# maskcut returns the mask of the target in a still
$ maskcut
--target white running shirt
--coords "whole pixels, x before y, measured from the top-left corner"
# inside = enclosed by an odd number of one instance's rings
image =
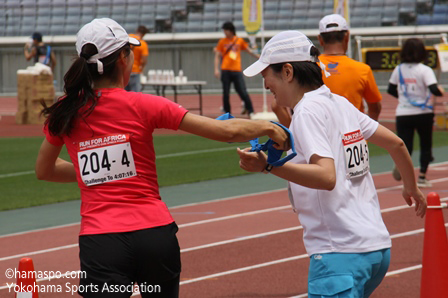
[[[331,191],[312,189],[289,182],[292,206],[297,210],[299,219],[304,229],[304,243],[308,254],[337,252],[356,253],[368,252],[391,247],[391,242],[389,234],[383,222],[377,195],[373,180],[370,171],[359,177],[348,179],[347,175],[345,151],[342,141],[342,134],[360,130],[365,139],[371,137],[378,127],[378,123],[359,111],[345,98],[332,93],[324,84],[319,89],[306,93],[294,108],[290,129],[294,137],[297,156],[289,162],[306,165],[314,154],[324,157],[332,158],[335,162],[337,179],[335,188]]]
[[[409,98],[420,104],[425,103],[427,97],[431,95],[428,88],[430,85],[437,84],[437,80],[433,71],[431,68],[421,63],[402,63],[400,67],[402,75],[407,86],[407,91]],[[398,93],[399,97],[398,98],[399,103],[396,109],[396,116],[403,116],[433,113],[433,110],[427,107],[423,109],[421,107],[413,106],[409,101],[409,99],[404,96],[403,91],[400,85],[398,65],[394,70],[390,78],[389,83],[397,85]],[[433,101],[431,97],[428,102],[428,105],[433,106]]]

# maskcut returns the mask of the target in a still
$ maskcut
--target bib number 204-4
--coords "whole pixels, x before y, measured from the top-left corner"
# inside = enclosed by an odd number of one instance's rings
[[[125,134],[115,134],[87,140],[79,143],[78,160],[80,174],[85,185],[88,186],[114,181],[120,180],[131,177],[138,175],[137,174],[131,147],[129,140],[129,135]]]

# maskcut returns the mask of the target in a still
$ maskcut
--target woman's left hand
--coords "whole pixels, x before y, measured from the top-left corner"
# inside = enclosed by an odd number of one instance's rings
[[[410,188],[404,187],[402,193],[403,197],[409,206],[412,206],[412,199],[414,200],[415,204],[415,209],[416,215],[423,218],[426,212],[427,206],[427,202],[425,197],[421,191],[416,187]]]

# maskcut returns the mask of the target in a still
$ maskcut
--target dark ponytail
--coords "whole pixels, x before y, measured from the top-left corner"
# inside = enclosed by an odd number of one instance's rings
[[[73,63],[67,72],[64,77],[64,95],[59,98],[58,101],[49,107],[42,101],[43,109],[41,113],[47,118],[45,122],[51,135],[57,136],[70,135],[76,119],[80,117],[83,119],[87,118],[94,109],[98,102],[98,98],[93,89],[94,85],[94,81],[100,78],[107,78],[116,83],[119,74],[116,71],[116,62],[120,55],[121,51],[125,51],[126,56],[130,54],[130,45],[128,44],[110,55],[100,60],[103,64],[103,74],[99,74],[97,70],[97,64],[86,62],[90,57],[98,53],[96,47],[92,44],[85,44],[80,55]],[[88,107],[81,112],[80,111],[83,107]]]
[[[270,65],[274,72],[278,73],[282,71],[283,65],[287,63],[291,64],[293,68],[294,76],[298,82],[300,86],[312,89],[316,89],[320,87],[324,84],[322,77],[322,70],[317,63],[320,63],[318,58],[320,54],[319,50],[313,45],[310,49],[310,54],[313,58],[315,62],[306,61],[294,62],[286,62],[275,64]]]

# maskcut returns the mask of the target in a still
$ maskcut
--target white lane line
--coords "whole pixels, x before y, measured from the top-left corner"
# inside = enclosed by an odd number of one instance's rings
[[[74,244],[73,244],[62,246],[52,248],[30,252],[14,255],[0,258],[0,262],[12,259],[25,257],[29,257],[29,256],[41,254],[51,252],[78,247],[78,243]]]
[[[304,254],[287,258],[272,261],[254,265],[235,269],[227,271],[209,275],[191,279],[182,281],[181,280],[180,285],[182,285],[192,283],[204,280],[223,276],[242,272],[260,268],[291,261],[297,260],[305,258],[309,258],[307,254]]]
[[[420,269],[422,268],[422,264],[418,264],[420,265],[417,265],[400,269],[396,270],[386,273],[386,277],[411,271]]]
[[[286,228],[247,236],[226,240],[197,246],[184,249],[181,249],[181,253],[184,253],[192,251],[214,247],[229,244],[247,240],[259,238],[281,233],[289,232],[302,229],[304,228],[301,226],[293,226],[295,227]],[[0,261],[2,261],[33,255],[41,254],[49,252],[57,251],[65,249],[73,248],[78,246],[78,244],[71,244],[64,246],[56,247],[42,250],[14,255],[1,258],[0,257]],[[384,209],[381,210],[381,213],[386,213],[406,209],[413,206],[402,205],[398,206]],[[412,230],[411,232],[398,233],[399,236],[391,236],[391,238],[404,236],[413,234]],[[445,201],[448,200],[448,196],[447,198],[442,198],[441,201]],[[423,229],[414,231],[422,232],[425,230]],[[252,215],[247,213],[246,213],[246,215]],[[264,209],[263,211],[268,209]]]
[[[224,151],[235,150],[239,147],[221,147],[223,148],[208,149],[202,150],[190,151],[175,153],[162,155],[156,156],[156,160],[159,159],[169,158],[174,157],[184,156],[200,154],[207,153]]]
[[[279,192],[287,190],[287,188],[281,188],[279,189],[271,190],[254,193],[240,195],[217,199],[205,201],[203,202],[192,203],[174,206],[169,208],[171,210],[177,209],[179,208],[195,206],[202,205],[219,202],[228,201],[236,199],[250,197],[268,194]],[[285,183],[286,185],[286,180]]]
[[[12,173],[6,174],[2,174],[1,173],[0,178],[6,178],[10,177],[21,176],[26,175],[33,174],[36,172],[33,170],[31,171],[27,171]]]
[[[287,209],[290,208],[292,211],[292,209],[291,205],[287,205],[283,206],[264,209],[253,211],[242,213],[227,216],[214,218],[210,219],[193,222],[179,225],[179,228],[183,228],[198,225],[214,222],[237,218],[241,217],[248,216],[265,213],[270,212]]]
[[[232,274],[238,273],[255,269],[259,268],[273,265],[286,262],[294,261],[300,259],[307,258],[309,254],[304,254],[300,255],[276,260],[268,262],[240,268],[235,269],[204,276],[200,277],[194,278],[180,282],[180,285],[192,283],[208,279],[220,277]],[[421,233],[423,232],[423,229],[419,229],[417,230],[411,231],[404,233],[391,235],[392,239],[395,239]],[[448,226],[447,222],[444,227]]]
[[[2,238],[14,236],[22,235],[30,233],[45,231],[53,230],[56,229],[69,227],[73,226],[80,225],[80,222],[75,222],[77,223],[73,223],[55,226],[46,228],[36,229],[20,232],[2,235],[1,234],[0,239]]]
[[[216,242],[208,244],[198,246],[184,249],[181,250],[181,253],[185,253],[188,252],[207,248],[219,246],[232,243],[248,240],[253,239],[260,238],[272,235],[294,231],[299,230],[304,228],[301,226],[297,226],[295,227],[288,228],[262,233],[256,234],[248,236],[241,237],[228,240]]]
[[[189,151],[162,155],[156,156],[156,160],[158,159],[162,159],[174,157],[178,157],[192,155],[216,152],[234,150],[238,147],[223,147],[221,148],[209,149],[203,150]],[[19,176],[34,174],[36,172],[33,170],[31,171],[27,171],[12,173],[4,174],[0,174],[0,179],[5,178]]]

